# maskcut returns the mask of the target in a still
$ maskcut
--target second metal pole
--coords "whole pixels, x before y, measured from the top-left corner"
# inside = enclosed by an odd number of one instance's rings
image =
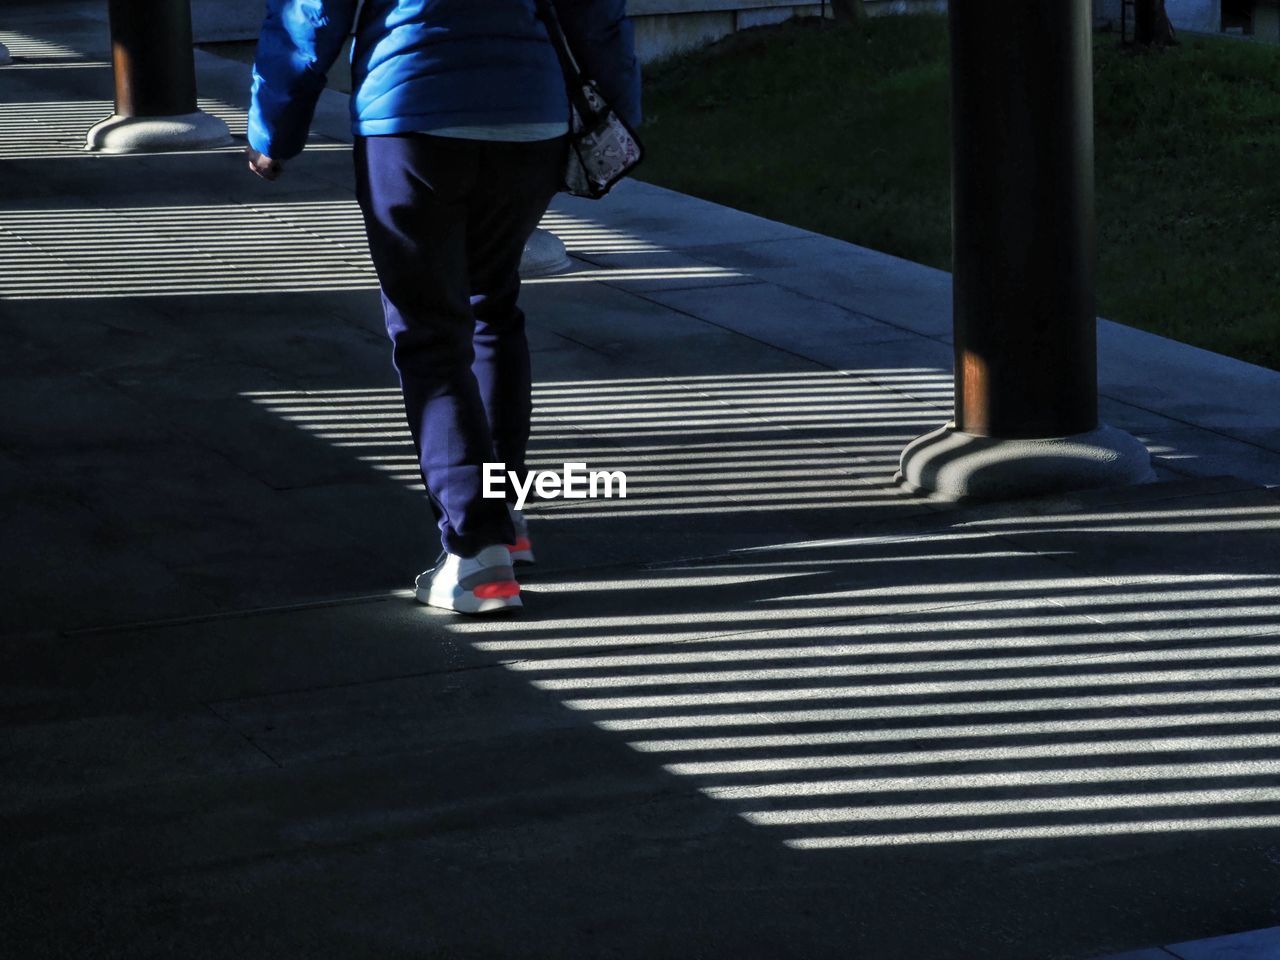
[[[115,103],[115,112],[88,131],[85,148],[104,153],[130,153],[175,150],[201,150],[231,143],[225,121],[198,110],[189,0],[109,0]]]
[[[191,18],[189,0],[110,0],[109,5],[115,87],[115,114],[130,117],[158,117],[186,114],[197,110]]]

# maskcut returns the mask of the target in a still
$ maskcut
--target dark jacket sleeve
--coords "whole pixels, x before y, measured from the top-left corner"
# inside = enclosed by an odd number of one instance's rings
[[[253,148],[273,158],[288,159],[302,151],[318,99],[330,69],[352,28],[358,0],[267,0],[265,17],[261,30],[254,67],[248,123],[248,139]]]
[[[555,6],[566,36],[583,72],[597,83],[605,96],[624,119],[633,126],[638,126],[641,120],[640,70],[635,54],[632,25],[625,12],[626,0],[555,0]]]

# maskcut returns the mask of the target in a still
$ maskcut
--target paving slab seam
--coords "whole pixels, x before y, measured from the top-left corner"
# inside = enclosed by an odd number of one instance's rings
[[[821,361],[757,339],[747,334],[738,334],[781,353],[787,354],[814,364],[820,368],[835,373],[848,380],[874,386],[895,395],[938,410],[940,416],[946,417],[948,413],[943,409],[916,395],[896,381],[887,382],[862,372],[854,372],[838,367],[834,367]],[[898,340],[886,341],[877,341],[876,345],[907,342],[920,336],[916,334],[910,334]],[[720,326],[711,321],[700,321],[713,326]],[[734,332],[728,328],[721,328]]]
[[[932,405],[899,386],[883,383],[862,373],[855,373],[836,367],[832,367],[784,348],[765,343],[747,334],[739,333],[708,320],[702,320],[691,314],[685,314],[693,319],[710,326],[716,327],[762,345],[772,350],[813,364],[824,370],[837,374],[846,379],[875,386],[909,400],[924,404],[932,408]],[[677,378],[669,378],[668,382],[681,387],[702,398],[715,401],[727,410],[736,410],[735,404],[695,386],[690,386]],[[770,418],[770,414],[752,414],[762,422],[774,425],[780,424],[790,431],[796,429],[786,425],[786,420],[779,421]],[[831,443],[819,441],[833,449],[840,449],[839,443]],[[679,313],[685,313],[678,308],[667,307]],[[894,343],[902,341],[878,341],[878,343]]]
[[[735,246],[747,247],[806,239],[813,237],[821,237],[825,239],[836,239],[784,223],[780,221],[770,221],[776,224],[782,224],[798,231],[798,237],[762,237],[754,239],[734,240]],[[692,256],[696,259],[705,259],[696,252],[716,248],[720,244],[706,244],[702,243],[682,244],[670,244],[669,249]],[[758,216],[725,204],[713,204],[750,218]],[[641,175],[636,179],[650,186],[665,189],[660,185],[647,180]],[[714,201],[702,201],[710,204]]]
[[[1185,489],[1182,481],[1142,484],[1129,487],[1098,488],[1078,492],[1086,495],[1111,491],[1132,491],[1141,495],[1109,506],[1125,504],[1169,503],[1182,499],[1225,496],[1265,489],[1252,481],[1229,474],[1206,476],[1197,474],[1189,480],[1218,483],[1229,482],[1230,486],[1216,487],[1208,491],[1200,489]],[[1048,511],[1033,511],[1026,516],[1036,517],[1048,514],[1066,515],[1094,512],[1100,508],[1093,503],[1076,501],[1065,504],[1059,503],[1062,495],[1002,501],[952,501],[965,516],[956,518],[955,527],[1018,514],[1018,506],[1047,505]],[[937,528],[927,532],[936,532],[944,528]]]
[[[198,701],[211,709],[222,704],[231,704],[266,698],[361,688],[369,686],[412,680],[482,673],[488,671],[500,670],[507,666],[504,661],[496,661],[434,670],[415,671],[342,682],[317,684],[301,687],[284,687],[263,692]]]
[[[367,837],[343,840],[300,839],[278,849],[221,858],[209,858],[196,863],[189,863],[176,870],[171,867],[147,868],[117,871],[112,874],[112,880],[141,884],[159,882],[168,884],[181,877],[191,878],[226,873],[229,868],[250,867],[303,857],[387,846],[417,837],[429,838],[476,830],[474,823],[426,823],[386,829]],[[544,817],[532,816],[535,822],[570,820],[595,814],[630,810],[705,799],[697,790],[681,791],[670,786],[646,796],[626,802],[597,804],[568,810],[562,816]],[[52,883],[26,880],[25,884],[33,891],[58,894],[52,901],[60,901],[74,885],[63,879]],[[310,768],[326,761],[304,761],[281,768],[281,773]],[[463,811],[459,808],[435,812],[435,817],[456,817]],[[238,779],[250,776],[252,772],[244,771],[233,775],[223,774],[223,779]],[[545,807],[557,798],[549,797],[541,800]],[[258,773],[277,774],[274,769],[265,768]],[[468,813],[481,805],[473,804],[467,807]],[[330,954],[309,954],[309,956],[335,956]],[[87,877],[85,883],[93,883],[93,877]]]
[[[65,635],[55,628],[31,628],[33,629],[0,632],[0,649],[9,644],[15,644],[22,645],[37,642],[58,640]]]
[[[161,422],[178,438],[224,463],[244,479],[261,486],[263,490],[277,492],[278,488],[241,463],[225,449],[211,445],[198,435],[190,431],[181,421],[162,418]],[[133,403],[146,403],[146,395],[136,395],[120,383],[100,376],[99,371],[95,370],[84,374],[97,385]],[[245,361],[243,366],[260,370],[268,376],[275,374],[273,368]],[[164,312],[173,319],[182,319],[179,315],[169,314],[161,308],[160,312]]]
[[[241,208],[247,213],[257,214],[277,224],[298,232],[329,246],[353,253],[354,257],[350,265],[366,269],[372,277],[376,275],[367,255],[367,247],[352,244],[341,239],[313,230],[306,219],[293,219],[279,216],[275,210],[275,204],[257,201],[233,200],[234,205]],[[351,194],[351,202],[355,202],[354,190],[349,186],[342,192]]]
[[[751,286],[772,286],[787,290],[805,299],[837,308],[842,312],[902,331],[913,336],[921,335],[917,332],[872,315],[850,309],[846,306],[816,297],[802,290],[748,273],[743,271],[742,279],[722,278],[723,282],[715,283],[715,289],[738,289]],[[655,305],[678,312],[685,313],[681,309],[655,300],[644,295],[644,290],[620,285],[621,281],[612,281],[605,277],[595,281],[621,293],[629,293]],[[619,269],[617,264],[603,258],[613,254],[591,254],[578,251],[569,255],[571,259],[601,270]],[[665,293],[707,289],[706,284],[686,285],[677,281],[665,283],[661,289]],[[724,265],[696,257],[709,266],[720,267]],[[740,244],[744,246],[753,242],[779,242],[775,241],[745,241]],[[739,332],[727,327],[722,327],[730,332]],[[704,322],[712,322],[696,317]],[[632,279],[626,283],[635,283]]]
[[[811,357],[699,316],[685,309],[645,296],[644,292],[626,288],[623,292],[629,293],[650,304],[686,317],[701,324],[715,328],[826,370],[838,373],[850,379],[876,385],[894,393],[917,401],[921,400],[895,385],[885,383],[864,374],[854,374]],[[836,307],[846,313],[868,319],[903,332],[903,336],[899,340],[878,342],[903,342],[918,338],[931,340],[935,339],[868,314],[852,311],[840,305],[814,297],[806,293],[775,282],[753,277],[752,282],[744,284],[723,284],[719,286],[732,287],[770,285],[787,290],[805,298]],[[673,292],[679,289],[703,289],[663,287],[663,292]],[[608,281],[602,281],[607,285],[612,286]],[[948,343],[945,339],[936,342]]]
[[[1211,427],[1185,420],[1173,415],[1131,401],[1104,391],[1100,391],[1099,396],[1115,403],[1159,417],[1167,421],[1175,423],[1257,449],[1263,452],[1280,455],[1280,448],[1269,447],[1252,440]]]
[[[372,594],[311,600],[288,604],[263,606],[151,620],[130,621],[81,627],[31,631],[26,633],[0,635],[6,641],[43,637],[76,638],[161,629],[197,624],[284,614],[329,608],[381,603],[411,598],[413,591],[401,588]],[[544,572],[562,575],[584,570],[598,571],[659,569],[668,565],[732,558],[736,551],[719,551],[714,553],[683,555],[655,560],[623,562],[603,566],[597,563],[585,563],[580,566],[560,566]],[[538,574],[528,573],[528,585],[536,591]],[[545,510],[550,515],[555,510]],[[819,543],[824,541],[799,541]]]
[[[1180,478],[1190,479],[1200,475],[1188,469],[1179,469],[1175,464],[1181,461],[1175,458],[1168,458],[1158,455],[1152,455],[1152,466],[1157,472],[1163,470]]]
[[[1112,575],[1091,573],[1087,567],[1080,567],[1073,564],[1060,553],[1050,555],[1040,552],[1034,552],[1027,555],[1040,557],[1049,562],[1066,567],[1074,574],[1091,577],[1109,586],[1118,587],[1135,587],[1135,582]],[[1175,584],[1167,578],[1158,582],[1167,587]],[[1222,579],[1230,579],[1229,575],[1224,574]]]
[[[948,334],[936,336],[927,335],[889,319],[861,310],[855,310],[844,304],[813,293],[808,290],[776,280],[771,280],[743,271],[756,283],[773,285],[803,298],[835,308],[852,316],[866,319],[902,331],[904,335],[902,339],[908,339],[917,337],[949,345],[951,340]],[[711,266],[723,267],[724,265],[697,253],[698,247],[681,249],[682,252]],[[792,239],[769,239],[753,241],[735,241],[734,246],[739,247],[765,243],[774,244],[796,242]],[[807,236],[801,239],[818,238],[826,240],[835,239],[823,234],[807,232]],[[744,284],[724,284],[724,286],[740,286]],[[881,253],[870,248],[861,248],[876,253]]]
[[[828,628],[849,625],[872,625],[895,622],[918,613],[939,614],[965,610],[990,603],[991,599],[987,597],[950,604],[928,605],[915,608],[910,613],[846,615],[823,618],[809,618],[805,623],[806,629]],[[742,630],[729,630],[722,632],[710,632],[693,637],[673,640],[639,641],[634,644],[618,644],[609,646],[610,654],[614,651],[632,651],[655,647],[674,647],[778,633],[780,628],[776,625]],[[496,662],[503,666],[544,663],[546,657],[517,658],[502,658]],[[1037,591],[1036,596],[1043,595]]]
[[[259,743],[242,730],[229,718],[219,712],[212,702],[202,701],[201,705],[213,716],[232,731],[239,739],[268,760],[277,768],[281,768],[285,765],[277,758],[273,756]]]
[[[297,603],[248,608],[152,620],[132,621],[103,625],[56,630],[53,635],[65,638],[79,638],[125,632],[145,631],[224,621],[340,607],[379,603],[400,599],[406,599],[412,595],[412,591],[401,589],[380,593],[306,601]]]
[[[222,719],[222,715],[216,712],[216,705],[237,703],[265,698],[348,689],[353,689],[398,681],[474,673],[508,668],[515,665],[543,663],[544,657],[517,658],[498,658],[491,662],[461,667],[382,676],[338,683],[321,684],[273,690],[268,692],[198,701]],[[619,651],[643,650],[647,648],[680,646],[718,640],[749,637],[778,632],[776,626],[708,633],[696,637],[677,640],[638,641],[633,644],[620,644],[609,649]],[[829,627],[850,624],[870,624],[895,622],[908,614],[871,614],[810,619],[806,626]],[[989,603],[991,598],[978,598],[958,603],[922,606],[913,611],[934,614],[944,614],[954,610],[963,610]],[[455,632],[452,628],[454,621],[441,618],[440,623],[447,632],[453,633],[461,642],[470,643],[471,631]],[[1043,591],[1036,591],[1036,596],[1043,596]]]
[[[608,358],[610,354],[591,344],[573,337],[555,329],[550,325],[540,321],[535,317],[528,317],[528,322],[541,328],[553,336],[564,341],[598,356]]]
[[[635,294],[639,292],[635,288],[627,286],[621,286],[622,283],[636,283],[635,278],[612,281],[605,277],[599,277],[591,281],[616,292]],[[662,287],[663,292],[672,292],[697,291],[709,289],[706,285],[687,285],[679,283]],[[729,281],[720,282],[715,285],[715,289],[733,289],[748,286],[756,286],[760,281],[752,278],[740,283]],[[609,268],[597,268],[602,270]],[[649,302],[648,298],[642,298]]]

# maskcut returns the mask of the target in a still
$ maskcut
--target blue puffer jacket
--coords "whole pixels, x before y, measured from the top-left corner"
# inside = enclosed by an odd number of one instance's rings
[[[368,135],[420,131],[453,126],[553,122],[567,117],[568,106],[560,67],[535,8],[535,0],[363,0],[352,56],[353,92],[351,103],[354,133]],[[251,146],[270,157],[287,160],[301,151],[326,74],[352,30],[359,0],[269,0],[257,50],[248,131]],[[556,0],[556,10],[584,71],[593,77],[625,120],[638,124],[640,108],[639,73],[624,0]]]

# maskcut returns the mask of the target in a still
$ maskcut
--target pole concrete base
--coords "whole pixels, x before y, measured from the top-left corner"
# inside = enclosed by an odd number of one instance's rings
[[[536,229],[525,246],[518,274],[523,278],[540,277],[564,272],[571,266],[564,243],[548,231],[541,229]]]
[[[910,443],[902,454],[896,481],[906,490],[929,492],[946,499],[1000,500],[1103,487],[1150,483],[1156,480],[1148,450],[1134,436],[1104,424],[1089,432],[1061,438],[1029,439],[1003,439],[977,436],[957,430],[952,422]]]
[[[87,134],[85,149],[106,154],[121,154],[181,150],[199,150],[228,145],[232,141],[225,121],[201,111],[186,114],[160,117],[131,117],[114,115],[94,125]]]

